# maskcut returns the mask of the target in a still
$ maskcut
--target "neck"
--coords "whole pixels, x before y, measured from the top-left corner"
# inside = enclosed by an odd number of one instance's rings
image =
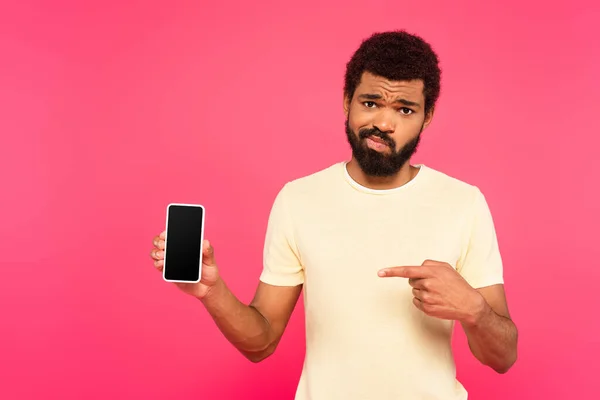
[[[370,189],[379,190],[384,190],[393,189],[404,185],[413,179],[417,175],[419,168],[410,165],[410,161],[404,164],[396,174],[388,177],[377,177],[366,175],[360,167],[356,159],[353,156],[346,166],[348,173],[352,179],[361,185]]]

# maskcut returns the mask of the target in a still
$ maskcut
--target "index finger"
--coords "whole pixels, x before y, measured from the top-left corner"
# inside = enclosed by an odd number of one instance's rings
[[[421,266],[399,266],[397,267],[386,268],[379,271],[378,274],[381,277],[396,277],[411,278],[416,279],[430,277],[430,270]]]

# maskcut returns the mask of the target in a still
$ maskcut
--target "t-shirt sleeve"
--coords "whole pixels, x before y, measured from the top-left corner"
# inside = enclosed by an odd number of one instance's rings
[[[304,270],[301,263],[294,236],[294,229],[287,199],[288,194],[289,184],[286,184],[280,191],[276,197],[272,207],[268,221],[263,254],[263,269],[259,279],[265,283],[277,286],[296,286],[304,283]]]
[[[470,285],[475,288],[479,288],[504,283],[503,276],[503,264],[494,223],[488,204],[484,196],[480,190],[476,187],[475,199],[472,210],[470,224],[468,227],[467,247],[461,265],[456,269]]]

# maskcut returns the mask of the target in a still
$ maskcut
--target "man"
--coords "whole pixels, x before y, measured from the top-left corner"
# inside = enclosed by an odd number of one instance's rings
[[[306,319],[306,357],[296,394],[296,400],[467,399],[467,390],[457,381],[451,347],[451,334],[455,320],[463,325],[473,356],[499,373],[507,372],[517,357],[517,330],[509,316],[503,286],[503,268],[492,218],[484,196],[477,188],[423,165],[410,165],[410,159],[417,148],[422,131],[431,123],[440,87],[440,71],[436,54],[421,38],[401,31],[376,34],[364,41],[347,65],[344,93],[347,139],[352,149],[351,161],[337,163],[316,173],[287,183],[278,193],[269,218],[264,249],[264,267],[254,299],[249,306],[239,302],[220,277],[212,248],[206,240],[201,284],[177,284],[185,292],[200,299],[226,338],[250,360],[257,363],[274,353],[303,287]],[[163,266],[164,232],[155,238],[152,256],[159,271]]]

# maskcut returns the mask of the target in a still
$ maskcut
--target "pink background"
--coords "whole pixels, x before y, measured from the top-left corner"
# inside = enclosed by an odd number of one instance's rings
[[[102,399],[107,398],[172,399],[292,399],[300,372],[304,348],[302,306],[297,309],[277,353],[262,364],[250,364],[227,343],[200,304],[163,281],[149,259],[152,237],[164,228],[165,207],[170,201],[202,203],[207,207],[207,236],[214,244],[223,277],[242,301],[249,301],[257,285],[267,218],[275,194],[285,182],[350,157],[343,130],[342,87],[345,64],[362,39],[376,31],[405,28],[429,40],[441,57],[444,74],[438,112],[415,159],[481,187],[494,214],[505,265],[509,306],[520,331],[520,359],[510,372],[502,377],[479,365],[470,354],[460,328],[455,341],[459,377],[475,399],[593,399],[600,388],[596,373],[600,350],[597,299],[599,279],[598,212],[598,120],[600,9],[596,2],[505,1],[495,5],[474,1],[383,2],[345,1],[260,2],[168,2],[5,1],[0,12],[0,131],[2,135],[2,277],[0,281],[0,399]]]

